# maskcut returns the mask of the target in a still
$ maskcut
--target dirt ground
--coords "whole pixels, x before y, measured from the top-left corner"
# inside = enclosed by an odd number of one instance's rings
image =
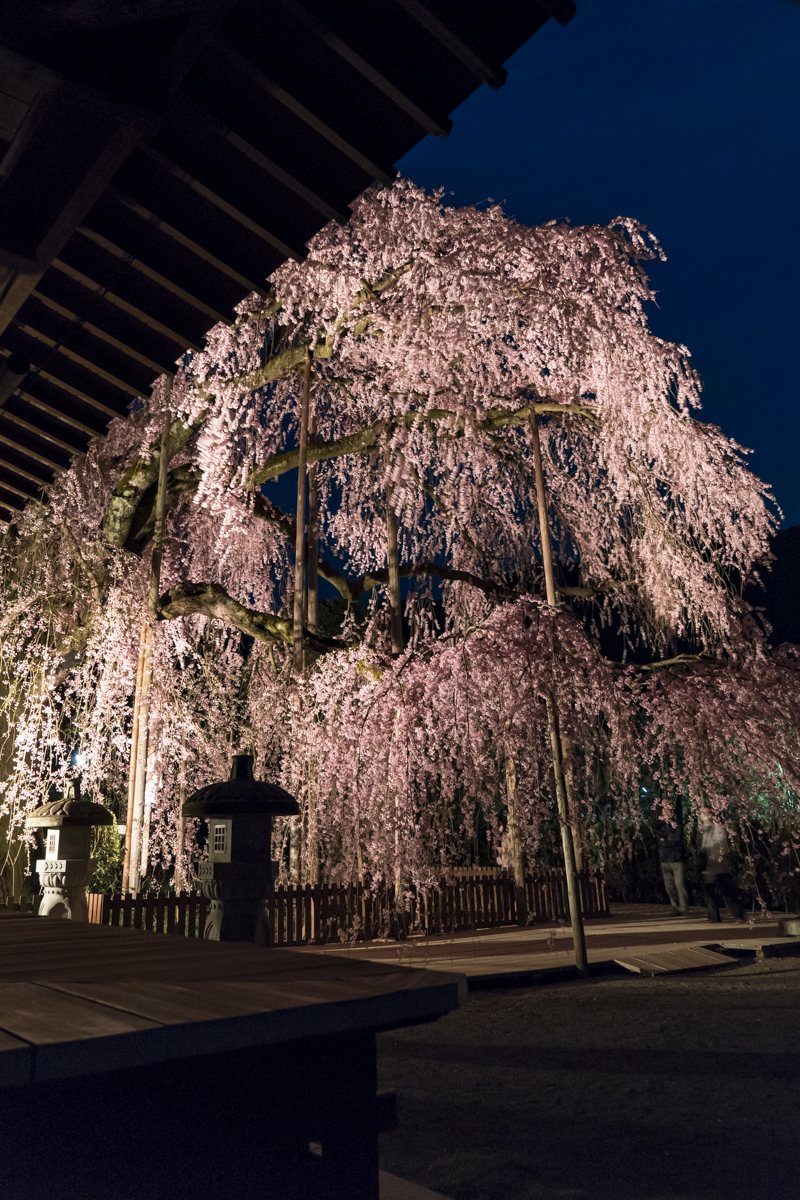
[[[398,1129],[381,1137],[382,1168],[461,1200],[800,1200],[800,957],[743,963],[714,971],[649,979],[627,975],[517,989],[472,993],[464,1007],[435,1023],[379,1035],[379,1087],[398,1089]]]

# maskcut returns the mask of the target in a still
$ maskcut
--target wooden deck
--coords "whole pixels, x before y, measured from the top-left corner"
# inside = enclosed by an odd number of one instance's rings
[[[36,1194],[37,1200],[135,1200],[137,1196],[206,1197],[243,1193],[251,1200],[378,1199],[375,1031],[432,1020],[457,1006],[466,986],[463,976],[234,943],[203,942],[123,929],[28,917],[0,919],[0,1135],[4,1168],[4,1200]],[[52,1189],[32,1187],[43,1147],[62,1165]],[[311,1140],[322,1145],[322,1157],[308,1153]]]

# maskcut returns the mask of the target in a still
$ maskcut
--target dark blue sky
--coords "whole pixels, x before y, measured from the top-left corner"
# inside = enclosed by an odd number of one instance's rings
[[[751,469],[772,485],[788,525],[800,523],[800,417],[798,413],[800,218],[800,2],[774,0],[577,0],[578,14],[565,29],[551,21],[507,63],[509,81],[496,93],[484,86],[454,114],[454,130],[445,142],[429,137],[397,165],[406,176],[427,187],[445,186],[456,205],[501,200],[510,214],[529,225],[567,216],[575,223],[604,223],[621,214],[639,218],[660,238],[669,260],[651,265],[651,277],[660,295],[650,323],[658,335],[687,344],[706,387],[703,415],[753,451]]]

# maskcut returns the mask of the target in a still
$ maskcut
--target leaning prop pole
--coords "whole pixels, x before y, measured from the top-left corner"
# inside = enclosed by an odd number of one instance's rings
[[[398,524],[392,502],[393,488],[388,476],[385,485],[387,541],[387,561],[389,586],[391,649],[392,655],[397,656],[403,653],[404,647],[403,640],[401,595],[400,588]]]
[[[311,353],[307,350],[305,358],[300,422],[298,474],[293,617],[293,645],[292,668],[296,676],[300,677],[304,669],[304,630],[306,615],[306,499],[311,371]],[[301,883],[302,835],[302,816],[296,816],[291,819],[289,830],[289,864],[291,882],[297,884]]]
[[[546,703],[559,821],[561,832],[570,915],[577,972],[582,975],[587,974],[587,960],[578,881],[562,759],[558,709],[553,696],[547,696]],[[538,418],[534,415],[530,422],[531,436],[534,458],[535,476],[547,602],[552,609],[558,606],[548,522],[548,507],[544,481],[538,422]]]
[[[147,611],[142,629],[137,677],[138,689],[134,704],[134,723],[131,753],[131,772],[134,784],[129,790],[129,806],[126,824],[127,837],[123,870],[122,891],[136,893],[139,889],[142,868],[141,857],[142,850],[149,739],[150,695],[153,674],[152,649],[160,592],[160,574],[163,549],[171,412],[167,408],[160,449],[159,473]]]
[[[311,353],[307,350],[304,370],[299,443],[296,537],[293,620],[293,671],[299,675],[303,669],[305,597],[306,505],[306,483],[311,371]]]

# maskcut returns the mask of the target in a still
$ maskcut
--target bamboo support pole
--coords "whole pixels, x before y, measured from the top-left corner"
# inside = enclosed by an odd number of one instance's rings
[[[573,785],[572,767],[570,765],[569,745],[562,732],[560,740],[562,765],[565,789],[577,872],[583,871],[583,840]]]
[[[306,529],[306,488],[310,385],[311,377],[311,355],[307,351],[304,370],[300,428],[297,497],[297,508],[294,597],[293,618],[293,669],[298,675],[303,671],[304,662],[305,571]]]
[[[318,634],[318,602],[319,580],[318,572],[319,558],[319,498],[317,476],[318,467],[313,464],[309,471],[309,503],[308,536],[309,549],[308,560],[307,617],[306,626],[312,634]],[[312,413],[309,424],[309,441],[314,443],[316,432],[316,414]]]
[[[548,695],[546,702],[558,813],[563,848],[566,880],[576,966],[579,974],[587,974],[587,958],[578,879],[564,776],[558,710],[554,697]],[[531,437],[533,450],[537,497],[547,602],[553,609],[558,605],[548,519],[548,504],[545,488],[538,423],[538,418],[534,415],[530,422]]]
[[[385,486],[387,542],[387,562],[389,581],[389,591],[391,650],[393,655],[401,655],[404,649],[402,623],[402,611],[399,568],[398,528],[396,515],[392,503],[392,486],[387,476]]]
[[[520,926],[527,926],[528,910],[525,883],[524,858],[521,833],[517,817],[517,789],[516,764],[508,744],[505,749],[505,769],[507,812],[507,830],[508,842],[515,882],[517,921]]]
[[[147,613],[142,632],[140,651],[142,672],[139,691],[138,710],[135,704],[136,726],[134,735],[135,753],[132,745],[132,764],[134,768],[134,783],[131,810],[131,832],[126,844],[127,876],[124,880],[125,890],[134,893],[138,892],[143,868],[142,853],[144,846],[144,816],[149,746],[150,696],[153,672],[152,649],[159,602],[160,573],[163,548],[171,414],[167,408],[160,450],[159,474],[148,599]]]
[[[145,623],[143,623],[140,633],[132,722],[132,734],[130,759],[125,841],[121,890],[124,895],[128,891],[130,868],[136,772],[136,766],[138,759],[139,714],[144,663]]]

